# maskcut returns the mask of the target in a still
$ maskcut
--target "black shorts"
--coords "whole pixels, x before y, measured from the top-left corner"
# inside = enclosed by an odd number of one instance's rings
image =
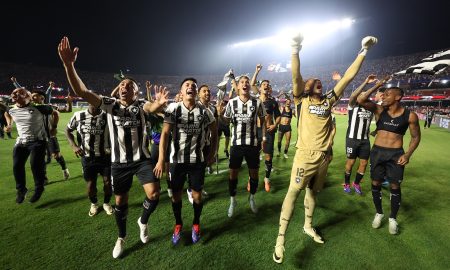
[[[183,190],[184,183],[188,180],[191,189],[198,192],[202,191],[204,184],[205,172],[205,168],[204,161],[200,163],[191,164],[177,163],[171,163],[169,166],[169,175],[170,185],[174,193]]]
[[[51,154],[60,152],[60,148],[59,143],[57,137],[50,137],[48,141],[48,147],[49,151]]]
[[[279,129],[278,129],[280,133],[282,133],[291,132],[292,130],[291,125],[279,125]]]
[[[102,157],[81,157],[81,161],[83,169],[83,175],[85,180],[88,181],[96,180],[98,174],[102,175],[102,176],[110,178],[111,176],[111,157],[112,156],[109,155]]]
[[[154,183],[159,182],[159,179],[155,178],[153,171],[153,166],[148,158],[147,160],[140,161],[129,163],[124,164],[116,163],[112,163],[111,170],[112,186],[113,190],[116,195],[127,193],[130,189],[132,185],[133,176],[136,175],[141,185],[144,185],[148,183]]]
[[[404,170],[404,166],[397,164],[398,159],[404,154],[404,150],[401,148],[386,148],[374,145],[371,151],[370,158],[370,171],[372,180],[377,180],[382,181],[386,179],[391,183],[401,183],[403,179]]]
[[[358,158],[366,160],[368,160],[370,156],[370,141],[368,140],[360,140],[348,138],[346,138],[346,155],[348,159],[354,159]]]
[[[222,133],[223,133],[225,137],[230,137],[231,133],[230,132],[230,126],[228,125],[219,124],[218,127],[218,137],[221,137]]]
[[[260,147],[256,146],[240,145],[236,145],[238,146],[232,146],[230,149],[230,153],[229,168],[232,169],[240,169],[242,164],[244,157],[247,163],[247,167],[250,169],[258,169],[260,164],[259,155]]]
[[[265,136],[266,138],[266,140],[263,151],[266,154],[273,155],[274,151],[275,134],[277,134],[274,132],[266,132]]]

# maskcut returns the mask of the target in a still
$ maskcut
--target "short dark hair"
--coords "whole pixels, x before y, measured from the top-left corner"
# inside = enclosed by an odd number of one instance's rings
[[[383,93],[387,90],[386,89],[385,87],[380,87],[382,88],[379,88],[377,92]]]
[[[204,84],[199,87],[198,88],[199,90],[204,87],[210,88],[209,87],[209,86],[205,84]]]
[[[263,82],[268,82],[266,83],[270,84],[270,81],[266,79],[262,80],[260,84],[265,83]]]
[[[394,90],[399,92],[402,98],[404,95],[404,91],[403,89],[399,87],[393,86],[394,87],[390,87],[385,90]]]
[[[188,81],[192,81],[196,84],[197,84],[197,80],[195,78],[191,77],[188,77],[184,79],[183,80],[180,85],[180,88],[184,83],[184,82]]]
[[[129,80],[133,82],[139,87],[139,83],[133,78],[128,76],[124,76],[122,80],[121,81],[121,82],[125,80]]]

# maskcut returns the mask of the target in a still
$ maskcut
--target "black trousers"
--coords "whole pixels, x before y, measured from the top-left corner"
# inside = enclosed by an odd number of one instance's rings
[[[16,183],[16,189],[22,192],[26,190],[26,180],[25,165],[28,158],[30,155],[30,161],[31,169],[33,174],[35,186],[35,190],[40,191],[44,190],[44,182],[46,170],[45,158],[46,150],[46,141],[35,141],[22,144],[19,143],[15,145],[13,152],[13,170]]]

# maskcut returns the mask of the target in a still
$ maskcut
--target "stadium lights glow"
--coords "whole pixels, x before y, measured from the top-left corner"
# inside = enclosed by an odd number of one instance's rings
[[[290,43],[290,39],[294,36],[300,31],[302,32],[305,38],[304,43],[306,44],[310,44],[328,35],[341,29],[346,29],[350,27],[356,20],[349,18],[345,18],[341,20],[333,20],[328,22],[322,23],[310,23],[306,24],[296,27],[289,27],[282,30],[276,35],[242,42],[240,42],[229,45],[230,48],[250,47],[261,44],[269,44],[285,45]]]
[[[443,85],[444,84],[445,84],[449,81],[445,79],[441,81]]]

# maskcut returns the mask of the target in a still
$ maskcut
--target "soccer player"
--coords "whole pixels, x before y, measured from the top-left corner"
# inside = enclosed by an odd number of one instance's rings
[[[224,118],[233,124],[232,131],[232,144],[230,152],[229,170],[230,168],[229,183],[230,205],[228,211],[228,216],[232,217],[237,204],[236,198],[238,175],[243,159],[245,158],[249,172],[249,192],[250,190],[249,200],[250,208],[254,214],[258,211],[254,197],[257,190],[258,184],[259,156],[260,147],[258,142],[257,133],[257,121],[260,120],[263,125],[262,133],[263,145],[265,144],[265,123],[264,118],[266,114],[264,107],[259,99],[250,96],[251,87],[249,78],[246,76],[241,76],[237,82],[237,90],[238,96],[229,100],[224,114]]]
[[[189,187],[192,191],[194,216],[191,236],[193,243],[197,243],[200,239],[200,218],[203,206],[202,197],[202,192],[204,184],[205,171],[205,167],[214,163],[217,150],[217,128],[214,116],[208,108],[196,101],[197,91],[197,83],[195,78],[185,78],[181,84],[181,91],[182,101],[170,104],[165,113],[164,125],[161,135],[159,160],[154,170],[156,176],[161,177],[164,167],[164,156],[166,153],[169,135],[172,134],[169,175],[173,192],[172,201],[172,207],[175,219],[175,225],[172,240],[173,245],[177,245],[180,242],[183,223],[181,215],[182,203],[182,193],[184,184],[188,179]],[[205,157],[203,150],[206,143],[206,137],[209,130],[211,137],[210,151]]]
[[[372,225],[373,228],[379,228],[384,217],[382,205],[381,185],[385,178],[390,182],[390,189],[391,211],[389,221],[389,230],[390,234],[398,234],[397,214],[399,210],[401,201],[401,188],[400,186],[403,181],[403,177],[405,165],[408,164],[413,153],[418,146],[421,136],[417,114],[401,106],[400,101],[404,94],[403,90],[398,87],[388,87],[385,91],[383,96],[381,106],[369,100],[370,95],[377,89],[373,88],[357,97],[357,102],[366,109],[374,113],[377,119],[377,132],[370,156],[370,170],[372,182],[372,194],[376,212]],[[407,151],[403,151],[403,138],[408,127],[411,135],[411,140]]]
[[[267,129],[265,133],[266,141],[263,148],[263,151],[265,155],[265,171],[266,171],[264,180],[266,192],[270,192],[270,177],[272,169],[275,137],[277,130],[278,125],[281,119],[281,114],[279,110],[278,102],[271,96],[272,92],[272,88],[268,80],[263,80],[260,84],[258,91],[260,95],[259,99],[260,99],[263,104],[265,108],[266,114],[264,121],[266,121],[265,125]],[[255,69],[255,72],[252,78],[251,83],[252,88],[256,88],[257,77],[262,68],[262,65],[258,64]],[[261,123],[259,127],[262,127]]]
[[[284,106],[283,107],[281,113],[281,117],[279,126],[278,143],[278,156],[280,156],[283,137],[286,136],[285,146],[284,151],[284,158],[287,159],[288,157],[287,153],[290,145],[291,133],[292,129],[291,126],[291,122],[293,115],[295,116],[291,107],[291,100],[287,99]]]
[[[301,191],[305,190],[304,206],[305,210],[305,220],[303,228],[303,232],[311,237],[318,243],[325,243],[312,226],[312,221],[316,200],[316,195],[323,187],[329,163],[327,152],[332,144],[331,129],[331,110],[333,105],[342,95],[345,89],[354,78],[360,69],[369,48],[378,41],[373,37],[365,37],[362,41],[362,48],[357,57],[347,70],[342,78],[331,91],[323,94],[321,81],[315,77],[304,81],[300,72],[300,65],[299,52],[303,36],[299,35],[292,40],[292,74],[294,102],[297,104],[302,103],[301,111],[297,111],[299,118],[297,149],[293,163],[289,188],[282,206],[279,223],[279,231],[273,256],[273,260],[278,263],[282,263],[284,255],[285,234],[293,213],[295,203]]]
[[[168,93],[164,88],[160,87],[154,102],[146,102],[138,99],[139,88],[136,82],[128,77],[119,83],[118,99],[101,96],[89,91],[78,75],[74,66],[77,56],[78,48],[71,49],[68,38],[64,36],[58,47],[58,52],[65,69],[68,80],[74,92],[96,108],[99,108],[107,113],[108,126],[110,133],[112,166],[111,171],[113,191],[115,195],[115,214],[119,235],[113,250],[113,257],[117,258],[122,255],[125,243],[128,208],[128,193],[132,184],[133,176],[136,175],[143,188],[146,195],[143,204],[143,211],[137,222],[140,229],[140,238],[143,243],[149,242],[147,224],[150,216],[158,205],[160,185],[158,180],[153,173],[153,167],[150,162],[150,155],[147,147],[148,141],[146,134],[146,123],[145,114],[157,112],[163,108],[167,102]]]
[[[352,170],[357,158],[359,158],[359,164],[354,182],[351,184],[357,194],[362,195],[362,190],[360,183],[364,175],[370,154],[370,145],[369,134],[370,126],[373,116],[371,112],[366,110],[356,102],[357,97],[360,95],[366,85],[376,81],[376,75],[369,75],[361,85],[350,95],[348,106],[348,126],[346,136],[346,154],[347,158],[345,166],[344,183],[344,193],[351,193],[350,181]],[[376,85],[378,88],[382,86],[382,82]]]
[[[30,202],[33,203],[39,200],[44,190],[45,172],[45,156],[47,140],[46,123],[46,116],[53,114],[53,107],[46,105],[33,104],[31,101],[31,93],[24,88],[16,88],[11,95],[11,100],[16,105],[4,114],[7,122],[6,132],[11,132],[12,121],[15,121],[18,134],[13,152],[13,170],[16,183],[17,194],[16,203],[21,204],[24,200],[27,192],[26,183],[25,163],[30,155],[30,162],[35,184],[34,195],[30,198]]]
[[[433,120],[435,113],[435,112],[432,107],[428,106],[426,108],[426,116],[424,125],[424,129],[429,128],[430,128],[432,120]]]
[[[9,108],[3,98],[0,98],[0,138],[3,139],[7,139],[4,137],[4,133],[6,133],[7,137],[10,139],[12,139],[11,132],[4,132],[5,127],[6,129],[7,124],[5,116],[5,111],[6,113],[9,109]]]
[[[107,127],[107,114],[92,105],[88,105],[88,109],[76,112],[70,120],[65,130],[65,134],[72,149],[77,157],[81,157],[81,161],[83,169],[83,175],[87,185],[87,192],[91,205],[88,214],[91,218],[98,213],[97,184],[97,175],[100,174],[103,178],[103,185],[104,195],[103,208],[107,215],[112,215],[114,211],[110,204],[110,200],[112,196],[111,177],[111,159],[109,135],[109,131]],[[77,132],[77,142],[75,142],[73,131]]]
[[[65,107],[57,107],[53,112],[53,114],[48,117],[48,131],[49,139],[47,149],[47,158],[52,157],[56,160],[61,167],[63,174],[64,179],[67,180],[69,179],[70,175],[68,168],[67,168],[65,160],[60,151],[59,143],[57,137],[57,126],[59,122],[59,112],[67,113],[72,112],[72,98],[69,90],[66,100],[67,103]],[[45,104],[46,96],[44,92],[38,90],[34,90],[32,93],[32,101],[37,104]]]

